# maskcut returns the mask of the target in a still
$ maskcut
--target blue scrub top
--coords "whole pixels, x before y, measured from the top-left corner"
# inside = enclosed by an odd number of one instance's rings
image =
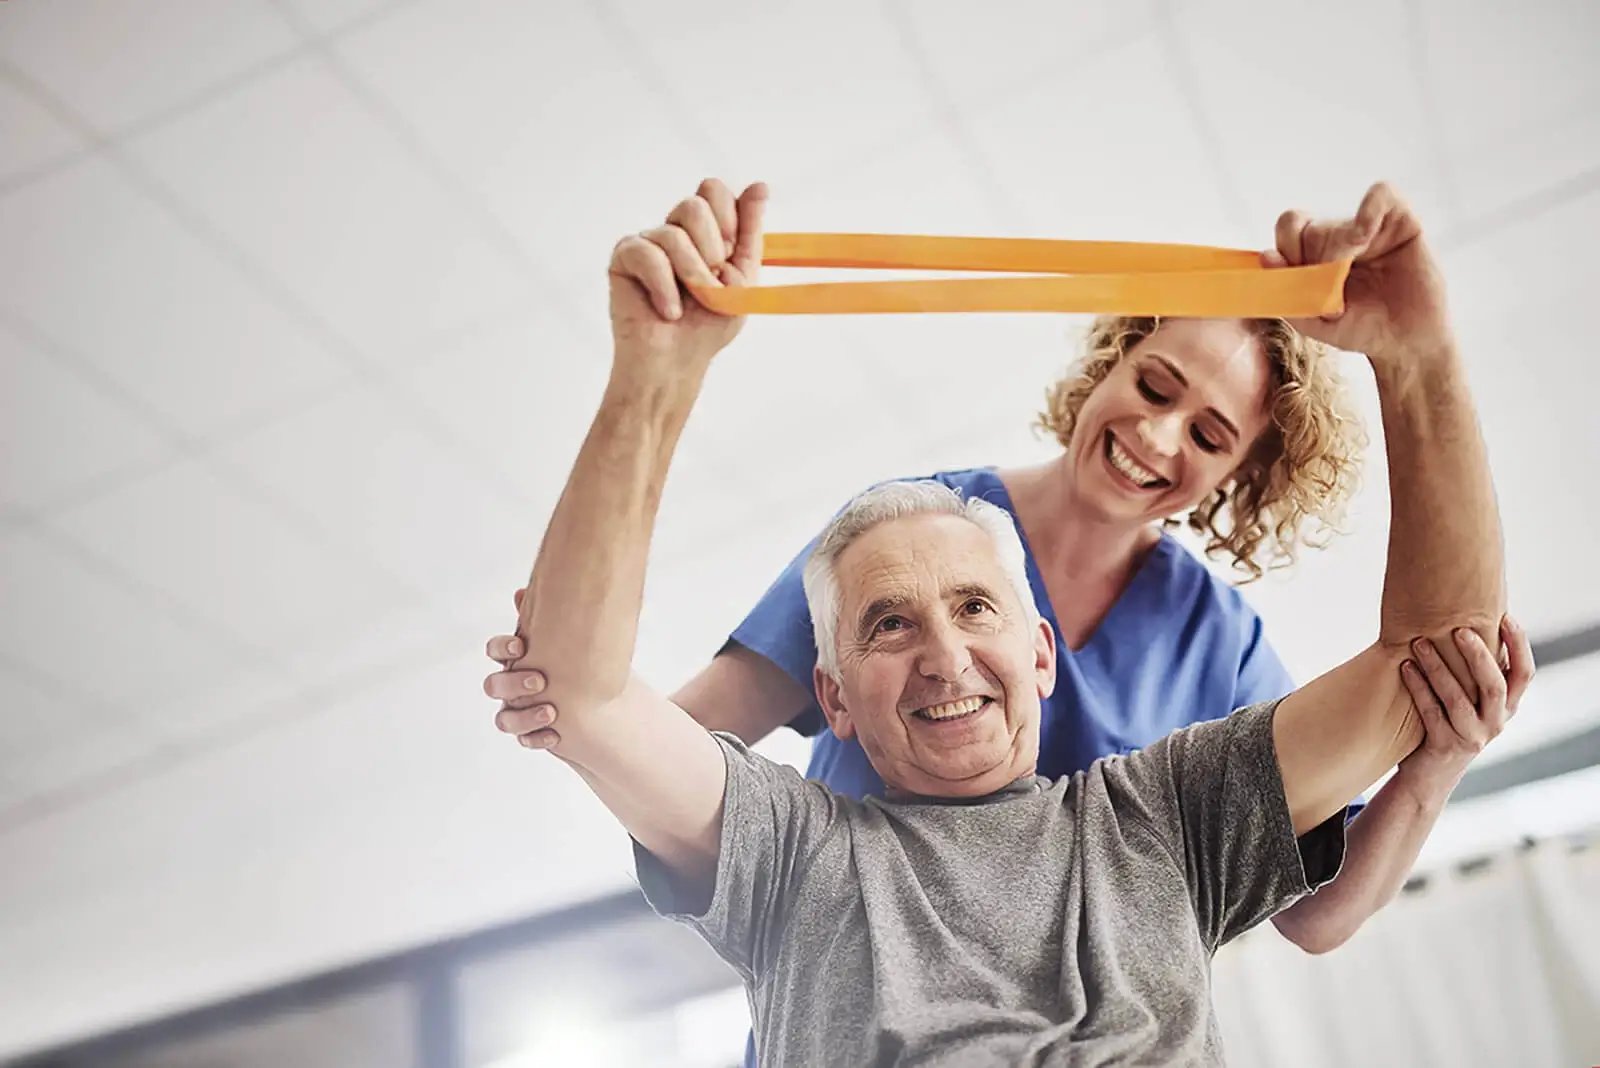
[[[1292,680],[1265,638],[1260,619],[1234,588],[1212,575],[1200,561],[1165,532],[1085,646],[1077,652],[1067,649],[1031,547],[1023,535],[1029,581],[1039,610],[1055,632],[1058,652],[1057,686],[1042,708],[1039,773],[1053,779],[1082,770],[1099,758],[1143,748],[1179,727],[1223,716],[1245,705],[1282,696],[1294,689]],[[815,540],[789,564],[730,638],[767,658],[812,693],[816,648],[801,575]],[[856,740],[842,741],[829,730],[815,699],[791,726],[815,738],[807,776],[849,796],[881,795],[885,787]],[[1011,498],[993,467],[942,472],[930,477],[968,496],[986,499],[1017,519]]]

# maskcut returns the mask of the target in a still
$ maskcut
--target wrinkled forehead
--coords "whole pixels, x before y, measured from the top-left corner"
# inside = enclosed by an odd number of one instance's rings
[[[936,514],[909,517],[882,522],[854,540],[839,556],[835,566],[845,613],[850,616],[869,603],[891,597],[912,603],[939,602],[953,590],[976,585],[1003,597],[1008,582],[991,537],[974,523],[957,515]]]

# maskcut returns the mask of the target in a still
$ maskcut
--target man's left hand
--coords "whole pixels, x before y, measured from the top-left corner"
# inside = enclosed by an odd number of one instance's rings
[[[1348,259],[1354,260],[1344,288],[1345,310],[1337,316],[1292,321],[1300,332],[1344,350],[1365,354],[1375,364],[1404,360],[1441,351],[1452,343],[1442,274],[1426,245],[1420,220],[1392,187],[1381,182],[1369,188],[1353,218],[1331,222],[1315,221],[1301,211],[1287,211],[1277,220],[1274,249],[1262,253],[1262,265],[1269,267],[1298,266]]]

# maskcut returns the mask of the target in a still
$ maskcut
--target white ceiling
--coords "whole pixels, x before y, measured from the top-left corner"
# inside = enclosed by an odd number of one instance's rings
[[[1600,288],[1600,77],[1592,60],[1600,9],[1581,0],[1281,2],[936,2],[685,3],[445,0],[20,0],[0,6],[0,796],[0,1054],[623,886],[629,869],[608,822],[562,770],[495,737],[479,686],[481,640],[503,627],[606,372],[602,265],[616,236],[647,225],[709,173],[772,184],[771,227],[1150,239],[1261,246],[1284,207],[1349,211],[1372,179],[1393,179],[1418,205],[1445,263],[1504,507],[1514,607],[1537,637],[1600,620],[1591,466],[1600,455],[1594,347],[1576,315]],[[760,320],[716,368],[669,485],[639,653],[646,673],[669,686],[705,659],[772,574],[847,494],[876,478],[1046,455],[1027,427],[1046,381],[1071,359],[1077,322],[1042,316]],[[1365,643],[1376,614],[1387,506],[1379,457],[1343,542],[1250,593],[1296,674],[1314,673]],[[1538,702],[1523,712],[1539,736],[1600,721],[1596,701]],[[1370,410],[1371,382],[1348,360]]]

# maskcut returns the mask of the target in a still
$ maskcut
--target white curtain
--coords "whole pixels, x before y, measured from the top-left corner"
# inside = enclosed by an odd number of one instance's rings
[[[1234,1068],[1336,1068],[1449,1065],[1453,1068],[1566,1068],[1600,1065],[1600,843],[1554,840],[1504,852],[1485,861],[1434,872],[1420,889],[1403,893],[1343,947],[1322,957],[1304,954],[1265,924],[1221,951],[1214,962],[1216,1004],[1228,1061]]]

